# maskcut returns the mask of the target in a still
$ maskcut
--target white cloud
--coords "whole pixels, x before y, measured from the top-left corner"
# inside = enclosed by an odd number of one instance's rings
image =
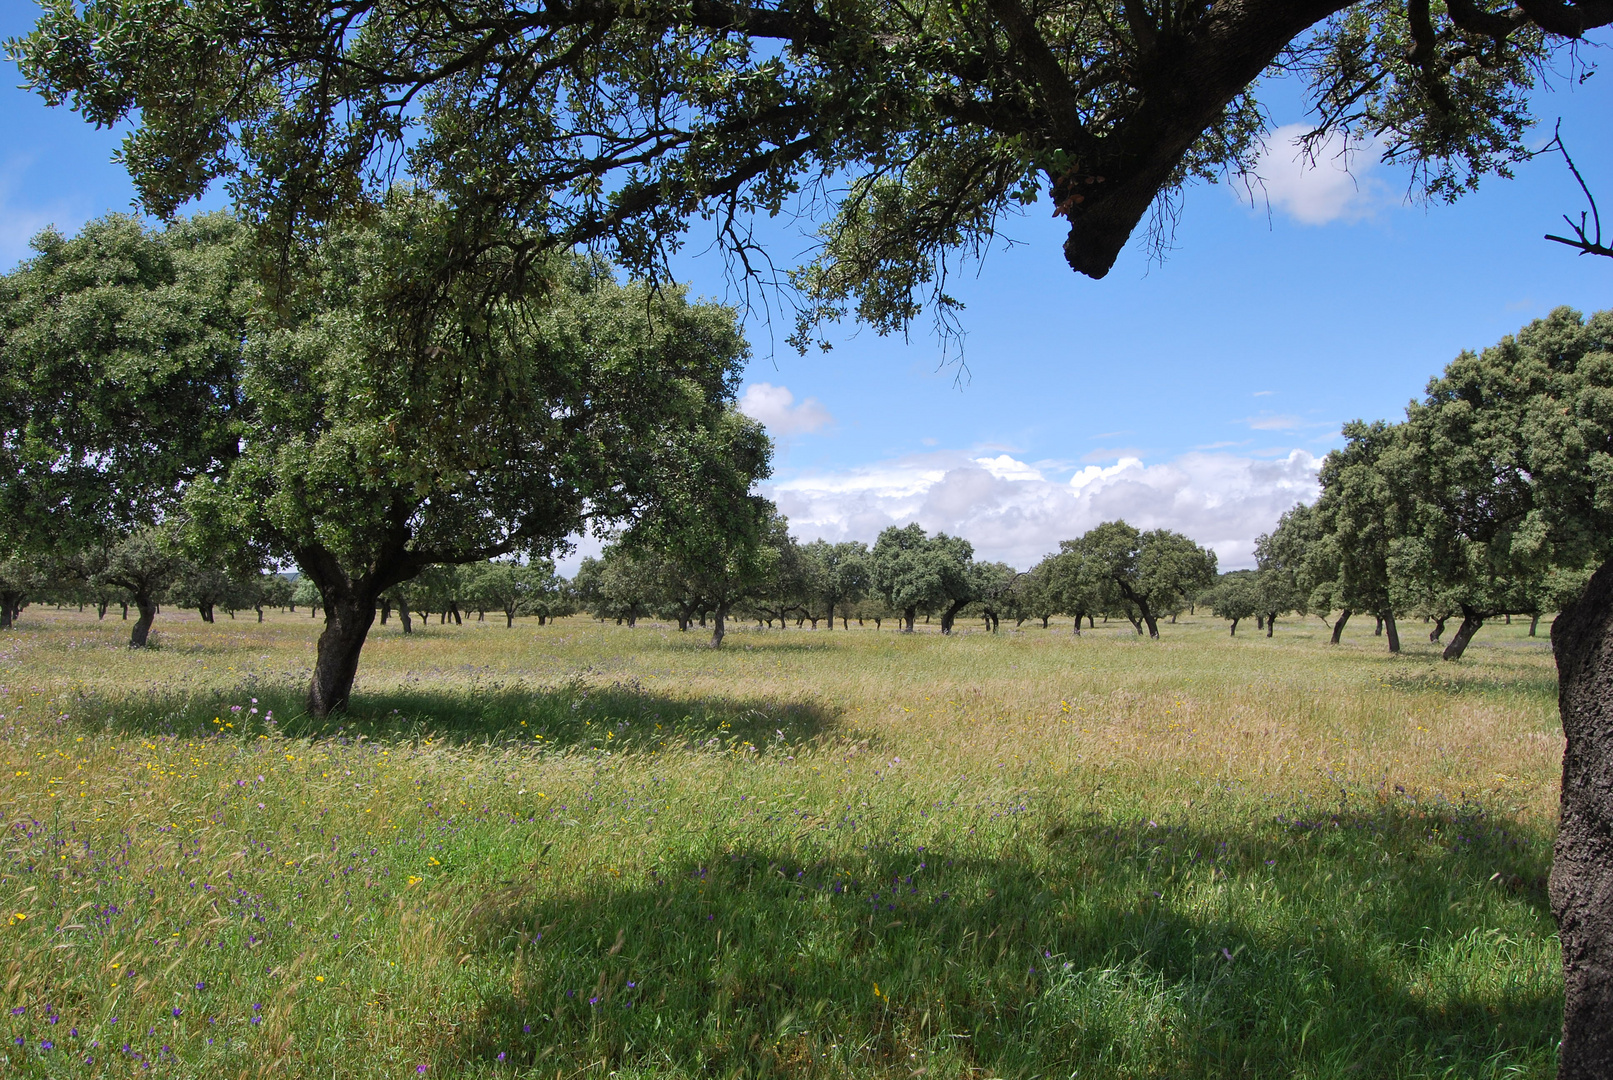
[[[859,539],[869,543],[888,525],[919,521],[926,529],[964,536],[974,544],[978,558],[1004,561],[1025,569],[1055,549],[1060,540],[1075,537],[1103,521],[1121,518],[1140,528],[1172,527],[1217,550],[1223,569],[1252,566],[1254,537],[1273,528],[1280,514],[1297,502],[1315,498],[1318,459],[1301,449],[1273,461],[1229,454],[1193,452],[1155,466],[1130,456],[1108,466],[1088,465],[1062,483],[1007,455],[986,459],[951,450],[920,454],[832,473],[795,477],[765,486],[790,521],[792,533],[802,539]]]
[[[786,387],[761,382],[749,384],[739,402],[740,411],[763,424],[774,434],[784,436],[815,432],[833,423],[833,416],[814,398],[807,398],[798,405],[794,403],[794,394]]]
[[[1249,182],[1249,193],[1258,204],[1263,195],[1268,204],[1304,224],[1321,225],[1341,219],[1351,221],[1370,216],[1378,209],[1393,200],[1387,186],[1371,173],[1378,163],[1376,144],[1348,147],[1342,135],[1335,133],[1316,149],[1314,157],[1307,155],[1298,141],[1310,128],[1302,123],[1280,126],[1269,134]]]

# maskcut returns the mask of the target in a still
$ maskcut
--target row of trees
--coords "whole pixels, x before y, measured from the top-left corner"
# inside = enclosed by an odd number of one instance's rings
[[[1440,641],[1451,619],[1459,623],[1442,655],[1458,660],[1486,620],[1573,609],[1605,557],[1613,502],[1613,458],[1606,447],[1613,418],[1608,387],[1613,384],[1613,311],[1588,319],[1564,307],[1481,353],[1464,352],[1430,383],[1424,400],[1410,404],[1403,423],[1355,421],[1344,426],[1345,446],[1327,455],[1320,472],[1321,495],[1314,505],[1296,505],[1256,545],[1258,570],[1224,578],[1207,598],[1216,614],[1229,619],[1312,613],[1330,621],[1335,645],[1353,614],[1375,616],[1392,652],[1400,651],[1399,618],[1410,615],[1431,621],[1430,641]]]

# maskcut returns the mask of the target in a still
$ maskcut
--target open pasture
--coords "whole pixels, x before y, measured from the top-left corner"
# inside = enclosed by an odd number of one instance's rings
[[[1464,1077],[1551,1076],[1561,1015],[1560,961],[1545,892],[1562,747],[1550,648],[1520,625],[1486,627],[1460,666],[1443,664],[1412,622],[1405,656],[1390,658],[1360,619],[1336,650],[1319,621],[1280,623],[1274,639],[1187,617],[1152,644],[1115,622],[1072,640],[1067,624],[992,635],[737,629],[716,653],[697,634],[589,621],[374,629],[350,714],[316,726],[299,709],[318,623],[299,613],[216,623],[165,612],[153,652],[128,652],[124,623],[34,608],[0,642],[0,798],[6,829],[0,860],[0,1071],[9,1076],[407,1076]]]

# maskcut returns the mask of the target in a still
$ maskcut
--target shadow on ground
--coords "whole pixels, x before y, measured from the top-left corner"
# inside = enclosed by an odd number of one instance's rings
[[[856,853],[824,858],[827,825],[807,826],[794,843],[709,853],[653,866],[640,882],[617,881],[581,895],[535,901],[532,887],[513,881],[481,896],[467,917],[468,961],[508,974],[473,1023],[443,1036],[442,1061],[471,1076],[510,1068],[538,1075],[696,1076],[1295,1077],[1551,1076],[1561,1009],[1559,960],[1541,884],[1550,845],[1464,810],[1402,805],[1366,814],[1265,822],[1234,832],[1071,820],[1001,858],[980,858],[966,836],[927,846],[875,843]]]
[[[347,712],[320,720],[305,713],[302,688],[265,686],[232,694],[165,694],[155,690],[104,701],[86,697],[75,708],[75,721],[85,727],[150,735],[252,737],[273,731],[292,738],[358,737],[379,740],[431,740],[453,744],[538,744],[554,750],[607,749],[614,753],[681,747],[716,749],[797,745],[829,732],[838,714],[818,703],[767,698],[713,697],[684,698],[648,692],[632,678],[601,686],[578,679],[554,688],[501,687],[487,690],[395,690],[357,695]]]

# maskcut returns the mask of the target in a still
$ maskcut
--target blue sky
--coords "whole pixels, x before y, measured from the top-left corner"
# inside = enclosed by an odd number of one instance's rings
[[[971,538],[981,555],[1026,566],[1062,539],[1118,515],[1142,526],[1173,526],[1216,548],[1225,567],[1248,565],[1253,538],[1312,488],[1315,460],[1337,443],[1338,424],[1350,418],[1392,418],[1458,350],[1483,347],[1562,303],[1590,311],[1613,305],[1613,260],[1584,258],[1540,238],[1584,203],[1560,159],[1544,157],[1518,167],[1516,180],[1490,180],[1456,205],[1408,205],[1405,173],[1358,156],[1346,175],[1329,162],[1305,172],[1283,139],[1304,118],[1296,92],[1277,86],[1268,100],[1276,128],[1254,208],[1226,185],[1200,185],[1187,192],[1173,251],[1159,263],[1134,239],[1106,280],[1074,276],[1061,262],[1062,231],[1042,203],[1007,228],[1019,246],[995,251],[954,283],[964,303],[966,372],[947,364],[926,324],[904,342],[847,325],[830,334],[834,350],[799,356],[784,344],[788,317],[748,320],[755,353],[744,391],[746,408],[769,423],[779,445],[771,491],[800,535],[872,539],[882,525],[913,520]],[[69,232],[101,213],[130,208],[133,188],[110,158],[118,138],[17,89],[15,71],[0,99],[0,268],[27,256],[27,238],[49,223]],[[1579,86],[1538,94],[1543,143],[1555,118],[1613,223],[1612,69]],[[703,295],[725,296],[724,266],[696,236],[677,266]],[[0,37],[26,31],[33,8],[12,0],[0,15]],[[771,227],[775,253],[787,259],[806,244],[786,227]]]

